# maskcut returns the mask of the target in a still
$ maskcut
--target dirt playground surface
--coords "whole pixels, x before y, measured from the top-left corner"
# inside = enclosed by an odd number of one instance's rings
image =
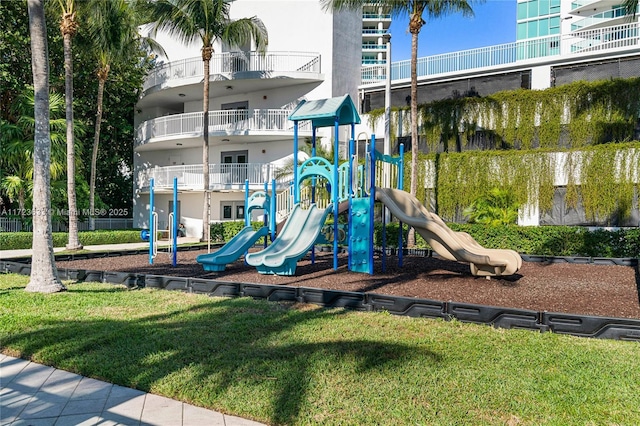
[[[390,255],[386,260],[386,271],[382,273],[382,261],[380,257],[375,258],[375,273],[371,275],[347,271],[347,254],[339,255],[338,270],[333,270],[333,253],[315,253],[315,262],[311,262],[309,254],[299,262],[294,276],[262,275],[255,268],[245,265],[242,259],[230,264],[221,272],[206,272],[195,258],[207,250],[197,251],[178,251],[177,267],[172,267],[170,254],[161,252],[150,266],[148,254],[141,254],[57,262],[57,267],[66,268],[214,279],[235,282],[306,287],[394,295],[427,299],[561,313],[640,319],[640,273],[637,266],[525,262],[516,275],[506,278],[484,278],[471,276],[468,264],[430,257],[404,256],[402,267],[398,266],[398,258]]]

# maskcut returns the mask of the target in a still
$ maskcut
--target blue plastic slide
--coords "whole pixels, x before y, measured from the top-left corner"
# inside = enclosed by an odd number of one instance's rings
[[[246,226],[235,236],[222,247],[216,251],[212,253],[198,255],[196,259],[198,263],[202,264],[205,271],[224,271],[227,264],[236,261],[242,255],[247,252],[248,249],[254,245],[259,238],[268,236],[269,231],[268,227],[263,227],[256,231],[250,226]]]
[[[298,203],[293,209],[280,234],[271,245],[262,251],[248,254],[245,258],[247,264],[256,267],[259,273],[263,274],[294,275],[298,261],[307,253],[318,237],[328,214],[333,210],[329,207],[325,209],[320,209],[314,204],[308,209],[302,209]]]

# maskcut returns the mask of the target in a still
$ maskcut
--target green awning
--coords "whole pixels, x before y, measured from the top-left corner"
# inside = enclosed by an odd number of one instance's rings
[[[289,120],[295,121],[312,120],[312,127],[327,127],[335,125],[337,117],[339,125],[354,124],[360,124],[361,120],[350,97],[347,93],[346,95],[339,97],[309,101],[304,101],[289,115]]]

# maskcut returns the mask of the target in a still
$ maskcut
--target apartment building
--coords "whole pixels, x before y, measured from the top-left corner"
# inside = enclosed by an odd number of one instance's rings
[[[509,43],[418,58],[418,103],[424,103],[470,93],[486,96],[499,91],[522,88],[543,89],[580,80],[591,81],[612,78],[627,78],[640,75],[640,15],[625,15],[622,0],[518,0],[515,20],[517,39]],[[360,92],[360,101],[364,112],[384,107],[386,71],[383,65],[363,65]],[[392,62],[390,71],[391,89],[391,105],[406,106],[410,90],[410,60]]]
[[[388,48],[388,40],[387,36],[391,36],[389,31],[392,20],[392,17],[390,13],[380,6],[370,4],[364,6],[362,10],[362,66],[375,65],[385,65],[391,60]]]
[[[261,190],[276,179],[278,192],[286,189],[290,183],[282,169],[292,157],[294,125],[287,117],[301,101],[335,97],[347,94],[357,100],[362,52],[362,12],[326,12],[321,9],[319,1],[286,1],[236,0],[231,5],[231,19],[256,16],[264,22],[268,32],[268,50],[263,56],[250,45],[234,50],[217,43],[211,62],[209,108],[209,129],[203,129],[203,64],[198,45],[184,46],[162,33],[156,37],[168,53],[168,58],[159,58],[156,67],[146,80],[143,94],[136,106],[135,119],[137,134],[134,150],[134,227],[149,227],[150,195],[153,188],[155,209],[160,230],[167,227],[169,212],[173,211],[172,191],[175,177],[179,194],[177,210],[179,221],[186,226],[187,236],[202,236],[203,201],[207,190],[211,195],[211,221],[240,220],[244,218],[244,202],[245,180],[249,182],[250,191]],[[203,131],[209,131],[210,188],[203,188]],[[302,123],[299,129],[299,140],[311,136],[311,129]],[[331,135],[320,135],[323,143],[332,143]]]

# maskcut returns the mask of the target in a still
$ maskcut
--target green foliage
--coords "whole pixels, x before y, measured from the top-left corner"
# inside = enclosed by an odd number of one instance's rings
[[[536,255],[636,258],[640,257],[640,229],[625,229],[611,230],[599,229],[592,231],[585,227],[551,226],[523,227],[517,226],[488,227],[483,225],[463,224],[448,224],[453,230],[467,232],[481,245],[488,248],[512,249],[521,253]]]
[[[142,241],[140,235],[140,230],[99,230],[95,231],[89,231],[79,232],[79,237],[81,244],[85,246],[92,245],[129,243],[138,243]],[[4,250],[29,249],[32,247],[32,240],[33,236],[32,232],[0,232],[0,246]],[[64,247],[68,241],[68,234],[65,232],[53,232],[53,243],[54,247]]]
[[[626,217],[630,214],[636,188],[635,178],[640,172],[640,141],[624,143],[612,143],[553,152],[549,150],[473,151],[454,153],[420,154],[418,175],[420,181],[435,184],[435,188],[425,188],[418,186],[418,197],[426,206],[431,199],[436,200],[436,212],[447,221],[456,221],[465,208],[471,205],[480,194],[485,194],[497,187],[509,191],[519,205],[537,205],[542,212],[549,211],[553,205],[555,172],[558,158],[557,152],[564,152],[568,158],[563,168],[569,178],[565,203],[570,207],[575,207],[581,200],[588,218],[602,220],[615,216]],[[405,159],[405,176],[410,163],[408,153]],[[427,169],[433,174],[427,176]],[[405,180],[405,190],[409,185]]]
[[[519,203],[515,199],[513,193],[506,189],[498,188],[492,188],[489,192],[480,196],[474,200],[470,206],[463,211],[464,215],[469,216],[469,222],[493,226],[509,225],[517,223]]]
[[[245,226],[245,221],[227,221],[225,222],[219,222],[210,225],[210,235],[211,241],[218,243],[224,243],[229,241],[241,231]],[[251,225],[255,230],[257,230],[264,226],[263,222],[252,222]],[[255,244],[264,244],[264,238],[260,238]]]

